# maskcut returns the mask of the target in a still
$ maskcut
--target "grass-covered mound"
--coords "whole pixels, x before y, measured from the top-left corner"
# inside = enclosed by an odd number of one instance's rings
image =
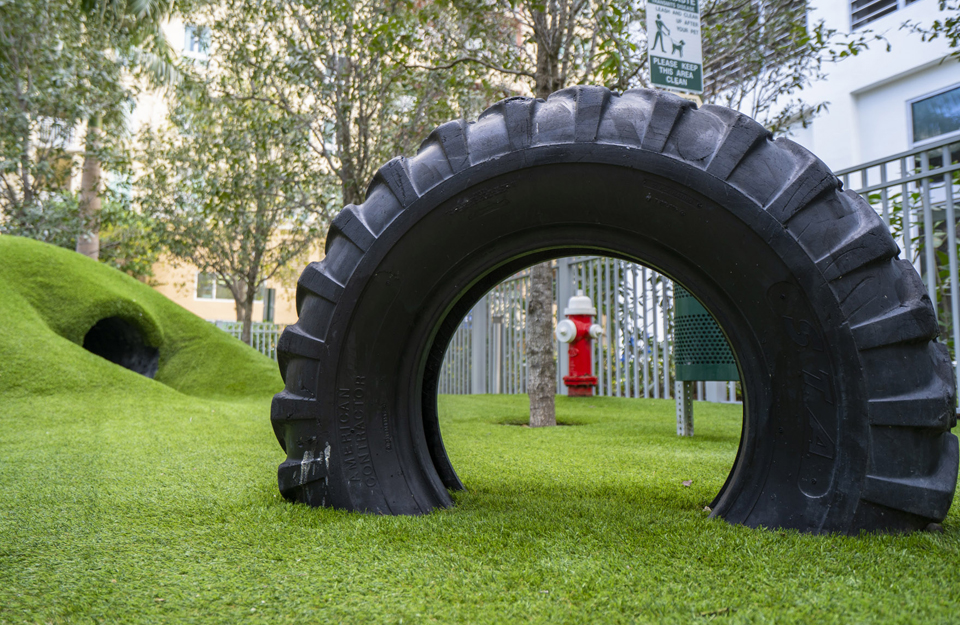
[[[8,399],[15,395],[40,395],[116,391],[134,394],[162,394],[168,387],[189,395],[211,397],[265,396],[277,391],[281,384],[275,363],[131,277],[69,250],[18,237],[0,236],[0,349],[0,393]],[[84,336],[99,320],[118,316],[139,328],[149,344],[159,349],[159,368],[153,381],[102,359],[82,348]]]

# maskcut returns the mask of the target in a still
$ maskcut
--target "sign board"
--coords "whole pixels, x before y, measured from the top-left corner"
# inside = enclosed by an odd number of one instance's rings
[[[700,26],[699,0],[647,0],[646,6],[648,47],[651,77],[651,83],[655,86],[694,93],[703,93],[703,65]]]

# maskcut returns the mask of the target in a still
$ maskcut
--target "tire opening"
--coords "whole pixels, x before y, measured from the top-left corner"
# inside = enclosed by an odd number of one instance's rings
[[[159,361],[159,349],[147,344],[140,330],[134,325],[119,317],[109,317],[99,321],[84,335],[83,348],[113,363],[152,379],[157,372]]]
[[[640,297],[639,307],[646,305],[650,333],[663,338],[664,323],[672,323],[672,315],[668,306],[665,320],[663,304],[674,284],[683,286],[707,309],[722,332],[736,360],[741,382],[736,387],[736,398],[743,401],[740,413],[739,443],[729,464],[725,460],[726,475],[719,473],[722,485],[710,504],[717,516],[730,506],[722,501],[736,477],[741,458],[752,458],[756,440],[756,429],[750,427],[751,412],[754,418],[768,398],[756,367],[762,361],[758,349],[759,343],[735,301],[722,291],[713,280],[683,256],[645,237],[602,226],[570,228],[562,226],[551,232],[529,231],[513,242],[513,248],[502,261],[491,263],[489,258],[464,261],[464,267],[472,276],[452,274],[448,284],[473,284],[469,289],[444,294],[457,302],[451,307],[441,304],[438,309],[448,311],[433,321],[437,330],[432,342],[425,345],[427,352],[426,362],[435,362],[436,366],[423,368],[419,410],[423,416],[424,433],[431,458],[445,488],[456,491],[464,488],[446,453],[439,426],[437,396],[440,389],[440,364],[446,351],[455,346],[454,332],[482,297],[495,291],[497,286],[538,263],[566,257],[593,257],[606,265],[573,272],[580,285],[571,285],[572,295],[580,287],[607,300],[604,290],[622,299],[625,291],[615,285],[617,270],[612,263],[625,263],[634,269],[620,270],[631,284],[635,276],[640,284],[649,279],[648,294]],[[667,376],[664,377],[664,352],[661,345],[658,358],[651,355],[649,367],[659,360],[659,383],[654,383],[655,373],[650,371],[650,391],[646,397],[674,402],[674,377],[670,371],[670,354],[666,359]],[[476,279],[477,264],[491,266],[482,277]],[[524,375],[520,357],[519,368],[514,374]],[[606,301],[597,306],[602,310],[608,308]],[[500,333],[506,338],[509,329],[504,327]],[[543,244],[546,238],[554,243],[548,247]],[[524,334],[514,331],[514,339]],[[504,380],[500,389],[509,388]],[[592,241],[587,246],[582,240]]]
[[[676,281],[650,267],[630,260],[603,255],[554,258],[554,301],[556,321],[563,319],[568,297],[580,292],[590,298],[597,311],[594,319],[603,329],[603,334],[592,342],[593,375],[598,379],[592,396],[567,399],[562,377],[570,372],[566,361],[568,345],[558,342],[553,346],[557,364],[558,425],[580,425],[579,418],[597,414],[596,398],[670,400],[671,406],[636,403],[638,413],[658,412],[657,429],[673,432],[677,407],[677,369],[674,362],[681,334],[690,328],[678,328],[676,299],[696,297]],[[497,284],[464,316],[445,344],[442,368],[437,372],[436,395],[423,397],[425,413],[436,412],[441,428],[448,417],[440,404],[440,395],[526,395],[525,348],[530,268],[526,268]],[[725,488],[741,444],[745,387],[728,374],[693,382],[689,391],[698,404],[697,423],[704,427],[697,444],[712,447],[712,463],[721,457],[717,470],[718,488],[710,506],[715,506]],[[712,324],[696,319],[707,327],[700,337],[685,337],[688,343],[705,343],[697,348],[705,354],[693,354],[696,369],[710,370],[695,358],[718,356],[731,363],[736,373],[735,351],[713,314],[708,311]],[[519,412],[508,414],[486,414],[491,424],[525,425],[529,418]],[[728,410],[739,405],[736,433],[731,432]],[[447,459],[434,457],[443,468]],[[448,485],[456,484],[450,471]],[[637,428],[650,427],[638,420]]]

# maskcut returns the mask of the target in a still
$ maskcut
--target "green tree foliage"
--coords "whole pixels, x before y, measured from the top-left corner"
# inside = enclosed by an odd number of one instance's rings
[[[121,7],[71,0],[0,1],[0,186],[0,233],[24,236],[72,248],[94,231],[104,230],[104,261],[137,277],[149,276],[156,251],[150,240],[150,223],[131,211],[120,186],[103,184],[99,172],[104,166],[122,180],[129,165],[126,119],[139,88],[138,75],[170,73],[171,65],[163,60],[161,44],[150,34],[138,31],[116,13]],[[73,185],[82,161],[96,161],[98,172],[88,186],[105,209],[90,219],[82,218],[80,210],[90,203]],[[131,2],[124,10],[148,12],[159,10],[152,4]],[[98,139],[92,141],[90,119]]]
[[[145,214],[133,204],[130,183],[125,179],[110,186],[103,195],[103,201],[99,216],[100,229],[99,236],[99,260],[134,277],[146,281],[153,276],[153,265],[159,260],[162,249],[162,243],[160,239],[160,225],[149,215]],[[75,243],[66,247],[75,248]]]
[[[272,104],[268,96],[271,77],[263,73],[272,58],[271,41],[261,36],[258,22],[233,22],[234,29],[227,30],[223,21],[213,33],[212,56],[208,66],[200,62],[176,92],[178,103],[171,113],[168,127],[143,133],[141,156],[144,173],[136,182],[139,207],[159,223],[161,241],[173,257],[221,277],[234,297],[238,320],[243,322],[243,340],[249,344],[253,305],[258,289],[293,261],[301,259],[322,233],[329,216],[330,185],[308,145],[310,131],[297,117],[288,115]],[[231,52],[224,57],[216,53],[221,49]]]
[[[257,3],[228,0],[212,24],[213,32],[237,32],[242,24],[264,24],[260,34],[267,44],[258,60],[257,79],[263,87],[261,96],[302,125],[309,139],[307,145],[338,180],[343,204],[362,203],[367,184],[380,164],[401,153],[412,151],[435,124],[463,113],[458,107],[475,100],[476,85],[457,83],[457,72],[440,74],[413,71],[407,63],[428,10],[409,0],[386,3],[374,0],[267,0]],[[221,40],[218,55],[238,64],[249,52],[240,39]]]
[[[477,78],[499,73],[511,96],[526,92],[541,98],[565,86],[600,82],[618,90],[644,83],[645,51],[641,50],[644,14],[637,3],[627,0],[467,0],[463,1],[437,0],[433,10],[447,17],[427,21],[422,32],[421,57],[430,59],[432,64],[418,64],[414,66],[442,72],[459,65],[470,67]]]
[[[949,47],[953,49],[951,56],[956,60],[960,60],[960,3],[955,0],[939,0],[939,9],[942,16],[928,25],[915,22],[906,22],[903,27],[921,35],[922,41],[932,41],[942,36],[948,43]]]
[[[426,14],[412,2],[326,0],[249,2],[229,0],[190,18],[210,34],[210,59],[195,66],[190,79],[176,91],[178,101],[169,130],[145,135],[143,161],[148,174],[138,181],[140,202],[163,226],[162,240],[172,255],[218,275],[231,288],[247,341],[254,297],[258,287],[300,257],[322,232],[335,207],[363,201],[366,186],[383,161],[413,149],[435,125],[466,112],[463,107],[486,103],[482,85],[458,82],[463,73],[438,73],[412,69],[407,62]]]
[[[78,197],[70,186],[76,164],[72,149],[85,119],[96,115],[102,119],[110,137],[119,135],[123,107],[129,100],[130,93],[121,81],[121,67],[110,55],[87,45],[88,29],[75,2],[59,0],[0,1],[0,166],[0,232],[25,236],[61,245],[71,245],[82,229],[77,214]],[[118,144],[107,140],[100,147],[108,159]]]

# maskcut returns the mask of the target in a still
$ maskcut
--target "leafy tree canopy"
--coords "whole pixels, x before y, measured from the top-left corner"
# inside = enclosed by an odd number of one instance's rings
[[[329,196],[331,186],[318,158],[308,147],[309,127],[273,104],[272,76],[263,74],[273,61],[272,40],[263,36],[253,14],[246,14],[251,22],[234,15],[220,17],[212,31],[211,59],[183,70],[186,78],[176,91],[176,102],[166,127],[144,132],[140,154],[144,174],[136,181],[138,205],[160,225],[162,242],[173,258],[193,264],[202,271],[214,273],[227,284],[235,300],[238,319],[244,322],[243,339],[249,343],[253,304],[259,288],[295,260],[301,265],[310,246],[317,243],[336,201]]]

